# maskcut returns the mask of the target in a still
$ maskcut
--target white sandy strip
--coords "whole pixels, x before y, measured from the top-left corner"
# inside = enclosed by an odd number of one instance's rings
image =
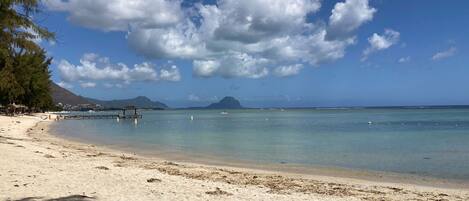
[[[353,192],[365,192],[359,196],[324,192],[316,193],[311,191],[304,193],[297,191],[274,192],[268,185],[241,185],[236,182],[227,182],[223,179],[217,180],[211,179],[205,175],[192,176],[184,176],[182,172],[193,171],[198,174],[199,169],[194,169],[150,164],[146,161],[134,160],[133,158],[119,157],[120,153],[114,155],[102,154],[93,145],[84,145],[80,146],[66,143],[46,135],[47,127],[35,126],[41,120],[36,117],[8,117],[0,116],[0,200],[19,200],[27,198],[31,200],[65,199],[76,200],[239,200],[360,200],[364,198],[368,200],[403,200],[413,198],[424,200],[465,200],[468,192],[464,190],[455,190],[439,189],[432,192],[419,192],[420,187],[414,186],[409,191],[400,189],[388,195],[382,187],[372,188],[382,192],[370,191],[370,187],[353,186]],[[202,171],[211,176],[220,173],[209,172],[214,169],[207,168]]]

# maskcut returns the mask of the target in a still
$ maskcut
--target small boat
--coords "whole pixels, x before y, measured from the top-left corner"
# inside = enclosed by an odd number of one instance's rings
[[[230,114],[228,112],[224,111],[219,114],[225,115]]]

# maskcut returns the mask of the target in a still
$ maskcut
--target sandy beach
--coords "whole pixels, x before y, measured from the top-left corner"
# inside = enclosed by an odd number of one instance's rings
[[[62,139],[51,135],[48,131],[49,121],[42,120],[39,114],[34,116],[10,117],[0,116],[0,200],[322,200],[462,200],[469,200],[469,189],[462,187],[447,188],[405,183],[378,182],[359,179],[313,175],[294,175],[286,173],[242,168],[177,162],[127,153],[99,146]]]

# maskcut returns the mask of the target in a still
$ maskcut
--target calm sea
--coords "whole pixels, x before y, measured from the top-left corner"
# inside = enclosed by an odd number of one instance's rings
[[[213,156],[230,160],[256,161],[261,163],[294,164],[309,166],[315,165],[370,170],[385,171],[443,178],[452,178],[469,180],[469,109],[339,109],[253,110],[230,110],[227,115],[218,110],[187,110],[143,111],[143,118],[136,124],[130,120],[122,120],[118,122],[114,119],[90,120],[66,120],[54,125],[53,130],[56,134],[101,144],[120,146],[148,152],[172,152]]]

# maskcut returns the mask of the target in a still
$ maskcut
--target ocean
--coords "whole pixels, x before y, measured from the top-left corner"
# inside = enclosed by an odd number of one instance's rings
[[[265,109],[228,110],[226,115],[223,110],[181,110],[141,111],[143,118],[136,124],[131,120],[102,119],[98,120],[64,120],[53,125],[52,132],[62,137],[75,139],[148,153],[173,153],[190,156],[208,156],[222,160],[231,160],[271,164],[292,164],[308,167],[319,166],[400,173],[440,178],[469,180],[469,109],[460,108],[456,109],[410,109],[394,108],[372,109],[355,109],[339,108],[335,109]]]

